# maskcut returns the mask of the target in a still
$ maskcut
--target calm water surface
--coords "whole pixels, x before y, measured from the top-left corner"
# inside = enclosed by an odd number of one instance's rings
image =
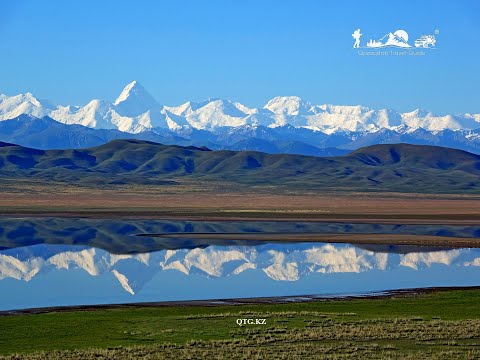
[[[0,222],[0,310],[47,306],[177,300],[211,299],[266,296],[323,295],[357,294],[403,288],[439,286],[467,286],[480,285],[480,249],[457,249],[402,246],[335,244],[315,243],[274,243],[221,240],[166,239],[134,236],[139,234],[173,232],[284,232],[353,233],[366,234],[375,233],[450,236],[480,238],[480,227],[466,226],[441,226],[266,222],[205,222],[183,221],[121,220],[2,218]]]

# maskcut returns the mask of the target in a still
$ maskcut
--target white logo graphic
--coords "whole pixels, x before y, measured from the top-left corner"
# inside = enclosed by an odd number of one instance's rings
[[[381,38],[377,40],[369,39],[371,40],[367,43],[367,47],[372,48],[396,47],[403,48],[408,48],[412,47],[408,43],[409,37],[408,33],[404,30],[398,30],[393,33],[391,32],[385,35]]]
[[[380,38],[376,39],[371,38],[367,43],[361,44],[362,33],[359,27],[351,34],[355,41],[354,40],[353,48],[358,50],[358,55],[385,56],[389,55],[394,56],[412,55],[419,56],[425,56],[430,50],[425,49],[435,49],[437,41],[436,37],[439,33],[439,30],[435,30],[434,34],[424,34],[420,36],[413,42],[414,47],[409,43],[410,37],[407,31],[400,29],[386,34]]]
[[[360,33],[360,29],[356,29],[352,35],[352,36],[355,40],[355,42],[353,48],[359,48],[360,46],[360,38],[363,34]]]
[[[415,41],[415,47],[431,48],[435,47],[436,43],[436,39],[434,35],[422,35],[421,37],[416,40]]]

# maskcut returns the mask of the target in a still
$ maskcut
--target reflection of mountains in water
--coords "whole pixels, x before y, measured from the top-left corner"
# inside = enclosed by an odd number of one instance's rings
[[[175,238],[177,239],[132,236],[139,234],[169,233],[302,233],[337,234],[394,234],[444,236],[473,238],[480,237],[480,227],[470,226],[404,225],[361,224],[297,222],[276,222],[272,221],[250,222],[241,221],[225,222],[134,220],[51,218],[20,218],[16,219],[4,218],[0,220],[0,250],[41,244],[64,245],[79,245],[103,249],[109,253],[120,254],[127,254],[144,253],[168,249],[169,250],[203,248],[213,245],[221,246],[238,245],[250,245],[263,244],[263,242],[202,239]]]
[[[79,269],[93,276],[114,276],[125,290],[133,295],[139,292],[158,273],[168,270],[182,273],[188,275],[197,274],[217,278],[235,276],[247,271],[257,271],[276,281],[297,281],[304,277],[314,273],[328,274],[341,273],[358,273],[372,271],[387,271],[401,268],[420,270],[436,265],[464,267],[480,266],[480,249],[459,249],[451,250],[424,248],[416,252],[414,247],[397,246],[387,249],[381,245],[378,252],[376,246],[360,247],[347,244],[332,244],[298,243],[296,244],[266,244],[254,246],[210,246],[206,248],[166,250],[137,254],[112,254],[100,249],[82,246],[48,245],[40,245],[4,250],[0,254],[0,280],[8,278],[27,281],[47,272]]]
[[[283,281],[296,281],[312,273],[357,273],[375,270],[383,271],[399,268],[421,269],[436,264],[464,266],[480,266],[480,250],[432,248],[410,246],[329,244],[313,243],[270,243],[255,241],[215,240],[201,239],[140,237],[131,235],[150,233],[162,233],[215,232],[219,233],[306,232],[332,234],[344,233],[353,234],[403,234],[466,237],[480,237],[479,227],[465,226],[383,225],[371,224],[260,222],[217,222],[87,219],[36,218],[10,219],[5,218],[0,221],[0,279],[10,278],[28,281],[43,273],[54,271],[79,269],[93,276],[114,276],[125,290],[132,294],[138,293],[158,272],[169,270],[189,275],[198,274],[216,278],[238,275],[247,271],[257,271],[274,280]]]

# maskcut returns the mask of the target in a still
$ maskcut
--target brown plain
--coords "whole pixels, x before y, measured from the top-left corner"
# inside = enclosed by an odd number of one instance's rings
[[[480,224],[480,196],[465,195],[433,195],[389,193],[359,193],[345,192],[333,193],[290,191],[278,191],[278,189],[258,188],[204,187],[200,186],[126,187],[111,189],[98,189],[68,186],[29,186],[4,188],[0,194],[0,214],[5,215],[60,216],[125,217],[154,218],[217,219],[221,220],[238,219],[262,219],[327,221],[331,220],[385,223],[399,221],[403,223],[445,223]]]

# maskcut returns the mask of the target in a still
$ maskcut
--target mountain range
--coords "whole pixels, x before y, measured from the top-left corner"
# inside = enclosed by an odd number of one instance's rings
[[[205,147],[166,145],[145,141],[132,139],[128,140],[115,140],[101,146],[84,149],[54,150],[39,150],[6,143],[0,143],[0,181],[55,181],[91,186],[111,184],[141,184],[164,185],[185,181],[208,181],[229,183],[233,186],[281,186],[298,187],[304,189],[415,192],[442,193],[478,193],[480,189],[480,155],[449,148],[403,144],[375,145],[359,149],[343,156],[331,157],[319,157],[284,154],[270,154],[252,151],[212,151]]]
[[[0,141],[45,149],[53,149],[97,146],[114,139],[134,138],[170,144],[204,146],[214,149],[241,150],[253,150],[271,153],[288,153],[319,156],[344,155],[347,151],[372,144],[404,142],[416,144],[445,146],[480,153],[480,114],[437,115],[418,109],[411,112],[400,113],[390,109],[375,110],[367,107],[357,106],[314,105],[295,96],[274,97],[261,108],[251,108],[240,103],[222,99],[213,98],[198,102],[187,102],[179,106],[165,106],[156,101],[138,82],[134,81],[126,86],[113,103],[95,99],[84,106],[62,106],[38,99],[29,93],[12,96],[0,95]]]

